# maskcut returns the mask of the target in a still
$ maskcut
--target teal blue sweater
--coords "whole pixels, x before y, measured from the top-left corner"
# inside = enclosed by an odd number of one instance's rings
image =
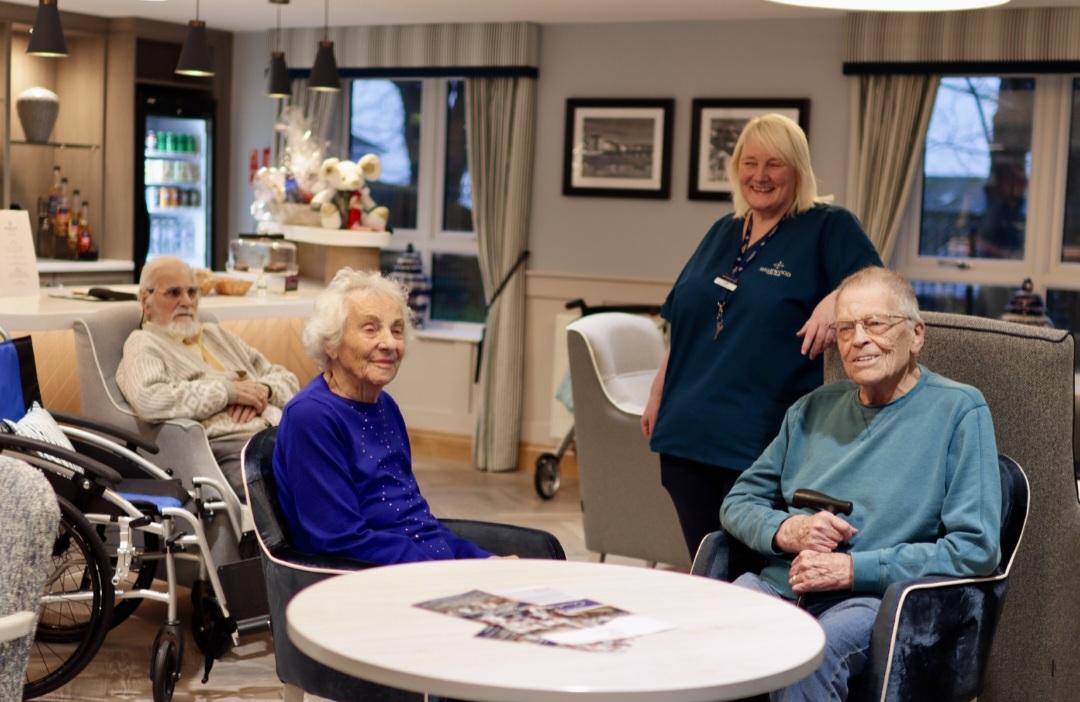
[[[859,530],[848,545],[854,564],[854,591],[882,594],[891,583],[929,575],[966,576],[990,574],[998,564],[1001,498],[996,445],[989,410],[980,391],[924,369],[914,389],[885,406],[866,407],[858,400],[858,387],[848,380],[824,386],[801,398],[788,410],[779,434],[756,462],[741,475],[721,507],[723,528],[758,552],[772,556],[761,577],[787,597],[795,597],[787,583],[791,556],[777,553],[772,540],[782,522],[793,515],[813,512],[788,506],[796,489],[809,488],[855,503],[849,521]]]

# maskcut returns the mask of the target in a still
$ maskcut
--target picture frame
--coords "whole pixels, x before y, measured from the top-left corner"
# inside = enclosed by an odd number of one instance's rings
[[[691,135],[688,197],[692,200],[731,200],[734,185],[727,178],[727,162],[738,138],[746,124],[755,117],[774,112],[787,116],[796,121],[808,135],[810,100],[803,98],[778,99],[760,98],[730,99],[699,98],[692,101]]]
[[[563,195],[666,199],[670,197],[671,161],[674,99],[614,98],[569,98],[566,104],[563,182]]]

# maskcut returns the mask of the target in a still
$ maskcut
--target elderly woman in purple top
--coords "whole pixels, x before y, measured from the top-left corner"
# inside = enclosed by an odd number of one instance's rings
[[[373,272],[360,272],[345,268],[338,272],[325,292],[316,299],[314,312],[302,333],[305,347],[323,370],[285,406],[272,462],[281,506],[296,548],[312,553],[338,555],[377,564],[460,558],[484,558],[492,555],[452,533],[432,515],[411,470],[411,451],[403,418],[396,403],[382,388],[395,378],[405,352],[409,315],[403,288]]]

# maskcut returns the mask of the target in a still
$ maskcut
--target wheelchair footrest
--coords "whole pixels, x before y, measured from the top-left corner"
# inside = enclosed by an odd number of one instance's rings
[[[238,623],[257,618],[267,618],[269,614],[269,606],[260,559],[257,557],[244,559],[236,562],[220,566],[218,572],[230,617]]]

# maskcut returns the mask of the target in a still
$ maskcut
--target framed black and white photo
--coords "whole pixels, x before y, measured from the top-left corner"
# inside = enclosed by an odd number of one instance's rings
[[[563,195],[651,198],[665,199],[670,196],[670,168],[674,99],[652,99],[572,98],[567,100],[565,136]]]
[[[769,113],[779,113],[795,121],[808,133],[810,103],[808,99],[695,99],[692,103],[689,191],[688,198],[698,200],[730,200],[734,184],[728,180],[727,168],[738,138],[746,124],[755,117]]]

